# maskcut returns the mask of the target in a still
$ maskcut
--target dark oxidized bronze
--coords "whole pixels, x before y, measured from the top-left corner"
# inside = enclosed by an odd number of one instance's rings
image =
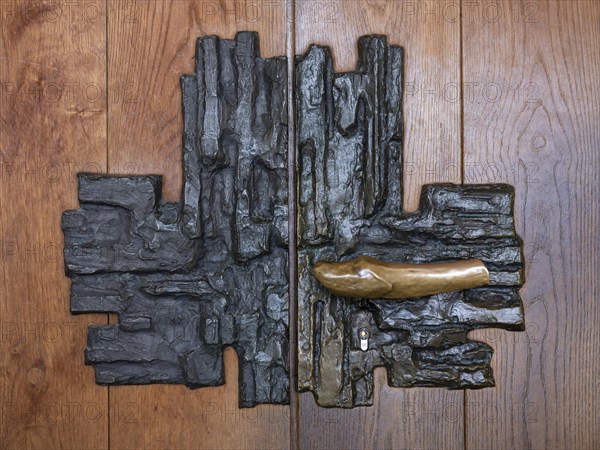
[[[239,33],[233,41],[210,36],[197,40],[195,73],[182,76],[183,108],[183,189],[180,204],[161,200],[161,176],[116,176],[79,174],[80,209],[63,213],[65,268],[72,280],[71,307],[73,313],[118,312],[119,324],[90,327],[85,361],[96,368],[96,382],[103,384],[181,383],[193,388],[224,384],[223,347],[232,345],[239,357],[239,406],[247,407],[262,403],[289,403],[288,304],[287,82],[287,58],[260,58],[256,33]]]
[[[523,329],[523,308],[518,291],[523,282],[523,258],[521,242],[515,232],[513,217],[514,189],[508,185],[428,185],[423,188],[419,210],[413,214],[404,212],[402,206],[402,98],[403,48],[387,44],[384,36],[364,36],[359,41],[359,60],[355,72],[335,74],[330,49],[313,45],[296,63],[297,151],[299,177],[298,220],[299,285],[298,304],[298,388],[314,392],[319,405],[345,407],[373,404],[373,368],[384,365],[390,386],[442,386],[450,388],[480,388],[494,385],[490,362],[493,350],[486,344],[469,340],[466,333],[476,328],[495,327],[517,330]],[[476,259],[481,261],[489,273],[489,284],[457,291],[452,288],[434,295],[402,299],[359,299],[335,295],[318,281],[313,269],[318,261],[339,263],[370,256],[384,262],[417,265]]]
[[[469,340],[466,333],[476,328],[497,327],[515,330],[523,329],[523,309],[518,291],[523,282],[523,253],[513,222],[514,189],[507,185],[425,185],[417,213],[405,213],[402,207],[402,98],[403,48],[387,44],[385,36],[363,36],[359,41],[359,61],[355,72],[335,74],[329,48],[314,46],[295,61],[295,87],[298,199],[288,198],[287,58],[259,58],[257,34],[243,31],[232,41],[210,36],[197,40],[195,73],[181,77],[183,97],[183,189],[181,203],[165,202],[161,197],[161,177],[79,174],[79,209],[63,213],[65,270],[72,280],[71,307],[72,313],[113,312],[120,316],[117,324],[93,326],[89,328],[86,363],[94,365],[99,384],[181,383],[193,388],[224,384],[223,347],[232,346],[239,356],[240,407],[289,402],[288,269],[288,210],[298,210],[298,327],[298,390],[312,391],[321,406],[350,407],[373,404],[373,368],[385,366],[391,386],[441,386],[451,388],[479,388],[494,385],[490,364],[492,349],[486,344]]]

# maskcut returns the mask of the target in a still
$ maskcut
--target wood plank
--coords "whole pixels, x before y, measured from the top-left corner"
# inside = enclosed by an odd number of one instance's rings
[[[335,62],[336,71],[353,70],[356,62],[358,36],[371,33],[387,34],[389,43],[405,46],[405,142],[404,146],[405,168],[405,209],[416,210],[422,183],[444,181],[460,181],[460,103],[456,101],[445,101],[444,96],[460,88],[459,13],[456,2],[429,2],[420,7],[417,2],[375,1],[302,1],[296,3],[296,54],[303,53],[312,42],[331,46]],[[300,447],[313,448],[463,448],[463,395],[461,391],[430,390],[421,388],[405,389],[394,389],[387,386],[385,371],[381,368],[375,371],[375,406],[350,410],[328,409],[317,407],[310,393],[300,394]],[[449,163],[457,169],[452,175],[436,170],[437,165]]]
[[[516,228],[525,241],[527,279],[521,293],[524,300],[527,332],[520,334],[484,331],[472,334],[491,343],[496,350],[494,358],[497,388],[467,393],[467,448],[557,448],[591,449],[600,447],[600,425],[597,408],[600,397],[597,378],[600,368],[597,350],[600,345],[598,289],[600,246],[597,235],[599,229],[598,182],[600,131],[600,66],[600,3],[585,1],[500,2],[484,10],[482,5],[464,4],[463,19],[465,100],[465,179],[466,183],[500,181],[516,185]]]
[[[104,171],[106,167],[105,2],[99,1],[82,3],[10,1],[0,3],[0,163],[2,178],[0,189],[1,292],[0,297],[0,448],[100,448],[108,446],[108,390],[93,383],[93,370],[83,364],[87,324],[94,322],[106,322],[106,315],[73,317],[69,310],[69,281],[63,274],[61,212],[78,206],[75,174],[80,171]]]
[[[233,38],[238,30],[254,30],[260,33],[261,54],[266,57],[286,54],[286,26],[283,2],[184,1],[170,2],[109,2],[108,44],[109,48],[108,84],[115,87],[114,95],[109,95],[108,131],[109,147],[109,172],[142,174],[155,173],[163,175],[163,190],[166,200],[179,200],[181,185],[181,160],[182,120],[179,75],[193,72],[196,39],[203,35],[215,34],[223,38]],[[111,388],[111,406],[129,405],[136,410],[135,420],[128,423],[117,420],[111,421],[111,448],[274,448],[289,447],[289,407],[269,405],[243,410],[238,409],[237,356],[229,349],[225,357],[226,373],[226,386],[191,391],[182,386],[131,386]]]

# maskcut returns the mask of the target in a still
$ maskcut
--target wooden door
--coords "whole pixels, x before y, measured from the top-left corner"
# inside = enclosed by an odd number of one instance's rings
[[[0,1],[0,337],[0,448],[599,448],[600,426],[597,416],[599,363],[594,351],[600,344],[598,296],[600,132],[600,4],[594,0],[475,1],[429,0],[173,1]],[[182,386],[100,387],[93,382],[93,369],[82,364],[87,325],[115,320],[105,315],[71,316],[68,307],[69,285],[62,265],[61,211],[77,207],[75,173],[83,171],[129,174],[162,173],[166,199],[178,200],[181,180],[181,100],[178,76],[192,71],[195,38],[208,33],[231,39],[237,30],[258,30],[263,56],[301,54],[311,42],[332,46],[337,71],[354,69],[357,37],[369,33],[388,34],[388,42],[405,46],[405,206],[414,211],[423,182],[508,183],[515,185],[517,230],[525,242],[527,281],[522,293],[528,330],[520,334],[486,329],[471,334],[496,348],[493,363],[497,386],[477,391],[388,388],[384,370],[377,370],[375,406],[344,410],[317,408],[311,394],[292,395],[291,407],[266,405],[244,410],[237,409],[237,358],[232,350],[226,352],[226,386],[191,391]]]

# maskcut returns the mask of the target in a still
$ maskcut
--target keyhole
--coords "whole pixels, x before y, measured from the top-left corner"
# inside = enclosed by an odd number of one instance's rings
[[[368,329],[369,328],[363,327],[359,329],[358,333],[360,341],[360,346],[362,351],[367,351],[369,346],[369,341],[370,333]]]

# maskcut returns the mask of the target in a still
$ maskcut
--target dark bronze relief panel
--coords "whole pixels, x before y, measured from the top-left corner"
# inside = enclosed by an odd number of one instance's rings
[[[85,359],[95,367],[98,384],[180,383],[194,388],[224,384],[223,347],[232,345],[239,357],[240,406],[253,406],[259,403],[285,403],[289,402],[288,277],[287,110],[287,58],[260,59],[256,33],[239,33],[234,41],[205,36],[197,41],[195,73],[181,77],[184,122],[182,203],[168,203],[161,199],[161,176],[125,177],[80,174],[79,179],[80,209],[63,213],[66,272],[72,278],[71,307],[73,313],[112,312],[119,314],[119,324],[90,327]]]
[[[296,61],[296,89],[299,196],[299,226],[298,388],[312,392],[321,406],[350,407],[373,404],[373,369],[379,365],[386,368],[390,385],[398,387],[433,386],[453,388],[481,388],[494,385],[490,362],[493,350],[484,343],[468,340],[467,333],[475,328],[498,327],[517,330],[523,328],[523,309],[518,290],[523,282],[523,258],[520,239],[516,235],[513,218],[514,189],[508,185],[428,185],[423,188],[418,213],[405,213],[402,209],[402,92],[403,48],[387,44],[384,36],[364,36],[359,41],[359,60],[355,72],[335,74],[330,50],[315,45]],[[414,264],[441,263],[479,259],[489,271],[489,284],[480,287],[406,299],[377,299],[351,298],[334,295],[317,280],[314,269],[316,262],[348,261],[371,256],[381,261]],[[359,277],[360,264],[346,264],[344,278]]]
[[[181,77],[183,96],[183,190],[180,204],[161,200],[161,176],[118,177],[94,174],[79,174],[80,209],[64,212],[65,268],[72,281],[71,308],[74,313],[117,312],[118,324],[90,327],[85,362],[94,365],[98,384],[180,383],[194,388],[224,383],[223,348],[231,345],[239,356],[240,406],[289,402],[288,269],[288,202],[295,201],[298,213],[298,271],[298,390],[313,391],[321,406],[349,407],[373,404],[373,368],[384,365],[393,387],[434,386],[453,388],[479,388],[494,385],[490,364],[492,348],[466,338],[469,330],[486,327],[523,329],[523,312],[518,290],[523,282],[523,254],[513,223],[513,187],[506,185],[425,185],[418,213],[404,213],[402,206],[402,48],[387,44],[384,36],[365,36],[359,40],[359,60],[355,72],[335,74],[329,49],[315,45],[295,61],[298,199],[287,198],[287,58],[259,58],[257,34],[245,32],[228,41],[209,36],[197,40],[195,73]],[[366,272],[379,284],[356,290],[364,278]],[[335,283],[328,284],[326,271],[337,270]],[[335,290],[341,278],[348,286]]]

